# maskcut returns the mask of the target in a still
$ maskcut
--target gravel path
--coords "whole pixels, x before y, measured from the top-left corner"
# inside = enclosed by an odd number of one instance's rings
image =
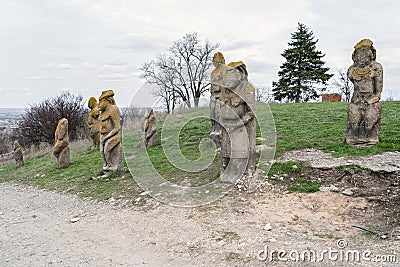
[[[110,204],[84,200],[72,195],[64,195],[23,186],[4,184],[0,184],[0,227],[1,231],[0,244],[0,266],[183,266],[191,266],[184,259],[176,258],[165,249],[175,240],[174,236],[183,231],[189,237],[192,231],[185,225],[180,224],[173,216],[163,215],[158,218],[155,213],[148,213],[115,207]],[[168,232],[160,232],[160,224],[164,227],[170,226],[175,230]]]
[[[326,259],[320,263],[265,261],[259,259],[259,252],[268,247],[269,251],[283,249],[288,252],[293,249],[300,251],[313,249],[320,252],[325,248],[337,249],[337,238],[345,239],[346,249],[372,250],[373,254],[396,255],[397,266],[400,261],[400,237],[392,236],[385,240],[361,235],[361,231],[351,225],[363,225],[363,219],[372,213],[371,204],[363,198],[356,198],[328,192],[319,192],[312,194],[255,193],[250,195],[246,193],[233,192],[219,201],[210,205],[198,208],[178,208],[162,205],[154,201],[154,207],[147,210],[116,206],[111,203],[100,203],[75,196],[56,193],[16,184],[2,183],[0,187],[0,266],[178,266],[289,266],[365,266],[366,262],[350,262]],[[385,266],[376,262],[367,262],[367,266]],[[393,262],[386,266],[395,266]]]

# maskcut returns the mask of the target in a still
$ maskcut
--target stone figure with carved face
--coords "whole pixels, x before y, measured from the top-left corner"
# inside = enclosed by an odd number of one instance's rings
[[[354,85],[354,92],[348,110],[347,130],[346,143],[352,146],[363,147],[373,145],[379,143],[379,137],[382,107],[380,101],[383,85],[383,70],[381,65],[376,61],[376,51],[371,40],[364,39],[355,45],[352,57],[354,64],[349,67],[347,75]]]
[[[91,97],[88,102],[88,106],[90,110],[88,114],[88,123],[90,131],[90,137],[92,138],[93,142],[93,147],[98,148],[100,144],[100,119],[99,121],[100,113],[100,109],[99,111],[97,100],[93,97]]]
[[[56,128],[55,135],[55,144],[53,148],[53,154],[57,159],[59,168],[65,168],[69,166],[70,162],[70,150],[69,145],[68,124],[68,120],[65,118],[61,118],[63,119],[60,119]]]
[[[100,121],[100,150],[104,161],[103,170],[105,172],[115,171],[123,168],[122,149],[120,137],[121,124],[120,119],[120,114],[119,109],[116,104],[114,99],[114,95],[115,95],[113,90],[103,91],[99,99]]]
[[[221,90],[219,104],[219,122],[221,126],[221,154],[223,174],[221,176],[221,182],[234,183],[244,174],[248,174],[254,172],[255,168],[255,136],[256,132],[255,111],[255,91],[253,85],[248,82],[248,74],[246,66],[242,61],[237,62],[232,62],[227,65],[220,63],[218,73],[218,75],[211,76],[211,83],[221,85]]]

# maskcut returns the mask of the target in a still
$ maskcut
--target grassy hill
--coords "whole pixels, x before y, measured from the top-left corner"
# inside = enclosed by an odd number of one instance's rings
[[[306,148],[314,148],[333,153],[334,156],[354,157],[377,154],[387,151],[400,151],[400,117],[397,112],[400,108],[400,102],[383,102],[382,121],[380,143],[372,147],[360,149],[350,147],[345,144],[346,117],[347,103],[317,103],[295,104],[271,104],[270,108],[274,117],[273,123],[264,117],[264,113],[259,114],[260,126],[270,134],[275,123],[276,128],[276,157],[288,150]],[[84,197],[91,197],[96,199],[105,200],[111,197],[118,199],[126,199],[134,204],[143,204],[145,197],[140,196],[140,190],[128,170],[116,173],[108,177],[101,177],[102,159],[99,151],[90,149],[90,141],[82,141],[71,145],[71,167],[62,170],[58,169],[56,160],[51,154],[51,148],[35,155],[25,158],[25,166],[16,170],[14,162],[0,163],[0,182],[14,181],[49,189],[53,189],[64,192],[76,193]],[[209,163],[208,168],[201,172],[191,172],[183,171],[173,165],[165,154],[162,146],[156,146],[149,149],[147,153],[154,167],[166,180],[176,183],[191,186],[207,183],[218,178],[219,168],[219,158],[218,153]],[[199,149],[200,140],[207,139],[211,128],[210,121],[203,116],[192,120],[183,126],[178,137],[178,146],[171,147],[172,151],[178,150],[183,155],[182,159],[194,160],[202,158],[202,153]],[[127,160],[135,163],[137,167],[134,171],[134,175],[140,176],[144,162],[139,151],[140,130],[125,132],[123,138]],[[172,118],[190,117],[198,111],[189,110],[181,114],[176,114]],[[168,127],[164,126],[164,132],[177,127],[170,122]],[[268,105],[263,105],[256,107],[262,111],[268,111]],[[160,135],[162,130],[164,118],[158,123]],[[266,145],[274,140],[266,138]],[[210,146],[209,142],[201,145]],[[182,164],[175,161],[175,165]],[[203,114],[207,114],[206,108]]]

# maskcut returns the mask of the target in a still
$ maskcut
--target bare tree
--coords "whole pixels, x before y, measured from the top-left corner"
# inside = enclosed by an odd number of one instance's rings
[[[340,92],[344,97],[345,102],[350,102],[352,93],[353,93],[354,89],[353,83],[350,80],[347,75],[347,71],[344,69],[338,69],[336,72],[335,77],[332,83]]]
[[[188,108],[192,108],[192,100],[195,107],[198,107],[200,97],[209,89],[209,74],[211,66],[211,60],[215,49],[219,47],[219,44],[211,44],[208,40],[202,45],[197,33],[188,33],[182,39],[175,41],[166,53],[156,55],[155,59],[149,61],[143,64],[141,68],[142,73],[141,78],[147,79],[147,82],[158,85],[158,89],[151,93],[163,98],[168,112],[173,111],[177,103],[181,100]]]
[[[270,103],[274,100],[274,96],[272,90],[272,88],[267,86],[257,86],[256,89],[256,101],[259,102]]]

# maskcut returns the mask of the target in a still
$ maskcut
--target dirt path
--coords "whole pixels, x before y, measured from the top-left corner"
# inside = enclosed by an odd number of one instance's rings
[[[176,208],[159,204],[152,200],[147,201],[153,205],[152,209],[122,207],[107,203],[100,203],[70,195],[64,195],[15,184],[3,183],[0,187],[0,266],[267,266],[350,266],[354,265],[383,266],[400,266],[400,237],[392,236],[384,240],[378,237],[365,236],[351,225],[363,225],[364,221],[372,212],[372,205],[366,199],[346,196],[337,193],[321,192],[312,194],[258,193],[252,194],[232,192],[221,200],[210,205],[194,209]],[[341,253],[345,253],[351,250],[365,251],[370,250],[372,254],[363,261],[335,258]],[[296,252],[315,251],[320,259],[325,258],[319,262],[301,261]],[[292,249],[292,254],[283,254],[280,262],[275,252],[274,261],[264,260],[266,247],[269,257],[273,250],[283,250],[289,253]],[[334,253],[330,261],[327,254],[322,254],[323,250],[330,248]],[[342,249],[337,246],[338,239],[343,239],[346,246]],[[378,255],[385,256],[386,263],[376,262]],[[394,260],[390,255],[395,255],[397,263],[389,262]],[[286,259],[290,262],[281,262]]]

